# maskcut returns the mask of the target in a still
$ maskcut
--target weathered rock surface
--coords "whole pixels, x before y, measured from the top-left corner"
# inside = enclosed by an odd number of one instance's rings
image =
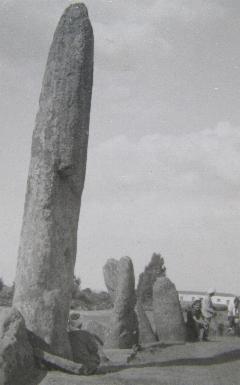
[[[84,184],[87,152],[93,69],[93,34],[86,7],[78,3],[70,6],[63,15],[56,30],[50,50],[46,67],[32,142],[31,158],[27,188],[15,284],[14,305],[18,308],[24,317],[28,329],[44,340],[49,344],[51,353],[67,358],[71,358],[71,352],[66,330],[67,325],[77,245],[77,233],[81,196]]]
[[[10,309],[2,310],[0,314],[0,385],[26,385],[34,375],[35,372],[33,351],[28,339],[27,333],[24,320],[21,314],[16,309],[12,308]]]
[[[73,361],[79,363],[83,364],[86,369],[86,374],[94,373],[99,365],[100,363],[100,358],[98,352],[98,345],[94,336],[92,336],[89,332],[82,330],[76,331],[69,331],[69,338],[71,346],[73,357]]]
[[[118,279],[115,283],[116,287],[116,294],[114,308],[111,317],[109,328],[106,334],[104,348],[129,348],[138,343],[138,325],[137,316],[134,309],[136,303],[135,286],[135,282],[133,266],[131,259],[128,257],[124,257],[120,259],[118,266]]]
[[[164,277],[159,277],[155,283],[153,289],[153,301],[154,319],[156,327],[157,335],[160,342],[184,342],[186,339],[186,329],[177,292],[175,286],[168,278]]]
[[[141,302],[139,298],[137,301],[136,310],[138,320],[139,334],[139,343],[141,344],[145,344],[154,342],[158,341],[152,329],[152,327],[148,318]]]
[[[104,281],[108,291],[113,303],[115,302],[116,296],[117,285],[118,279],[118,275],[119,261],[116,260],[112,258],[113,259],[108,259],[106,263],[103,268]]]

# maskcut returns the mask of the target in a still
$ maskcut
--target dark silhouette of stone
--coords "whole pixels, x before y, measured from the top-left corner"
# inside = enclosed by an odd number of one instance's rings
[[[113,303],[115,302],[116,297],[116,293],[118,278],[118,271],[119,261],[116,260],[112,258],[113,259],[108,259],[106,263],[103,268],[103,272],[105,284],[107,288],[109,294]]]
[[[154,319],[156,327],[157,335],[160,342],[168,343],[169,342],[186,342],[186,329],[182,312],[177,292],[174,284],[166,277],[159,277],[156,281],[153,287],[153,303]]]
[[[155,253],[152,254],[151,260],[144,270],[139,276],[138,284],[137,289],[137,296],[141,301],[141,303],[146,304],[152,305],[153,286],[157,278],[160,277],[165,276],[166,272],[166,269],[164,265],[164,261],[163,257],[159,254]]]
[[[153,285],[158,277],[165,276],[166,269],[164,265],[164,260],[159,253],[153,253],[151,260],[144,270],[139,276],[137,291],[137,301],[136,310],[138,318],[139,330],[139,341],[141,344],[152,343],[156,342],[157,339],[153,331],[149,320],[145,312],[144,306],[152,305]]]
[[[27,328],[49,344],[51,353],[67,358],[71,358],[71,351],[66,330],[67,326],[75,263],[77,240],[77,233],[81,196],[84,184],[87,153],[93,70],[93,34],[86,7],[82,4],[74,4],[67,8],[60,21],[55,32],[49,54],[43,82],[35,128],[33,134],[30,167],[29,171],[16,275],[15,286],[14,304],[20,311],[24,317]]]
[[[21,314],[16,309],[13,308],[9,309],[5,309],[0,311],[0,385],[25,385],[37,374],[36,372],[34,360],[33,350],[29,342],[24,320]]]
[[[143,307],[143,305],[140,300],[139,298],[137,301],[136,310],[138,322],[139,332],[139,343],[142,344],[152,343],[157,341],[157,339],[152,329],[151,323],[150,322]]]
[[[104,347],[108,348],[129,348],[138,343],[138,325],[137,316],[134,309],[136,303],[135,286],[135,282],[133,266],[131,259],[128,257],[122,257],[118,264],[118,278],[116,282],[116,290],[114,308],[111,316],[109,328],[106,334]]]

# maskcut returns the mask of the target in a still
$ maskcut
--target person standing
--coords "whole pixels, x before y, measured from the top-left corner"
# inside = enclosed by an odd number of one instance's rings
[[[212,301],[212,297],[216,294],[216,290],[212,288],[210,288],[207,293],[207,294],[203,300],[202,305],[202,312],[204,319],[206,322],[205,336],[204,340],[207,341],[208,339],[210,325],[212,318],[216,316],[216,311],[215,309]]]
[[[240,299],[239,297],[235,297],[232,303],[231,301],[228,307],[228,316],[229,328],[228,332],[233,331],[235,336],[240,336],[239,318],[240,316]]]

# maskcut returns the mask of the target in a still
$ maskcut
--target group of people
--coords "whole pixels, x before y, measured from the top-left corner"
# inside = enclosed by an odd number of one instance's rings
[[[189,340],[208,341],[209,330],[211,322],[211,320],[215,317],[217,313],[212,301],[212,298],[216,293],[215,289],[212,288],[208,290],[207,294],[203,300],[199,299],[194,300],[190,308],[187,312],[187,324],[188,334]],[[240,310],[240,297],[235,297],[233,301],[229,304],[228,309],[228,316],[229,328],[227,332],[229,334],[240,335],[240,326],[239,322]]]
[[[210,324],[213,317],[217,314],[212,301],[212,298],[215,294],[215,289],[212,288],[208,290],[207,294],[203,300],[199,299],[194,300],[190,308],[187,312],[187,327],[189,336],[189,340],[208,341],[208,337]]]

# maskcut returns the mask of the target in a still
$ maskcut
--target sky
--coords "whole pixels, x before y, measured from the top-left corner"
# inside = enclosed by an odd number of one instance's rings
[[[234,0],[85,0],[95,34],[95,55],[94,78],[87,170],[79,223],[77,256],[75,272],[82,279],[82,286],[98,290],[105,289],[102,268],[108,258],[118,258],[128,255],[133,259],[136,281],[154,252],[158,252],[164,257],[168,275],[179,290],[207,290],[210,286],[222,291],[239,294],[240,256],[240,51],[239,39],[240,33],[239,13],[240,1]],[[54,30],[63,11],[71,2],[67,0],[0,0],[0,179],[0,275],[8,285],[14,280],[30,153],[31,139],[45,65]]]

